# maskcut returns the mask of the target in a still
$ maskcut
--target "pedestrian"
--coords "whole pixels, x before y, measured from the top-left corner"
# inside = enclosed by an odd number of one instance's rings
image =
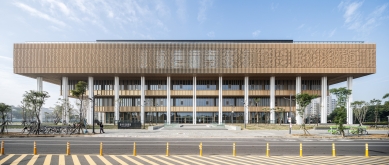
[[[105,133],[103,127],[103,123],[101,121],[99,125],[100,125],[100,133]]]

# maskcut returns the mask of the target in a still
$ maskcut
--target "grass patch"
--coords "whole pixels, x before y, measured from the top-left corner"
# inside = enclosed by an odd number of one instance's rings
[[[246,129],[249,130],[289,130],[289,124],[255,124],[246,124]],[[237,123],[232,124],[230,123],[226,125],[240,126],[243,131],[245,129],[245,125],[241,123],[237,124]],[[297,125],[292,125],[292,130],[300,130],[301,128],[301,126]],[[314,129],[312,128],[316,125],[306,125],[306,129]]]

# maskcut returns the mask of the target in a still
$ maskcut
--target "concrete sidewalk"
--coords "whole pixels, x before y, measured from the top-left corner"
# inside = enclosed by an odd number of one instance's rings
[[[96,134],[92,134],[92,130],[88,129],[89,133],[85,134],[69,135],[62,135],[55,134],[52,136],[61,136],[65,137],[74,136],[97,137],[131,137],[154,138],[206,138],[262,138],[266,137],[277,138],[341,138],[341,135],[334,135],[330,134],[327,130],[308,130],[311,136],[301,136],[304,134],[303,130],[292,130],[292,134],[289,134],[289,130],[241,130],[237,131],[229,130],[164,130],[163,128],[158,130],[131,129],[105,129],[105,133],[100,134],[99,129],[95,129]],[[369,135],[361,135],[359,136],[350,134],[345,138],[371,139],[377,139],[377,137],[373,137],[370,135],[375,134],[383,135],[387,134],[388,130],[368,130]],[[20,129],[8,129],[8,132],[20,132]],[[379,139],[389,139],[384,137]]]

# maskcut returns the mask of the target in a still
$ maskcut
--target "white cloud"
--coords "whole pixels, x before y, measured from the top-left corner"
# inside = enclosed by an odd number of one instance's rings
[[[58,7],[60,12],[61,11],[64,15],[68,16],[70,15],[70,11],[68,7],[63,3],[56,0],[43,0],[44,4],[45,3],[51,4],[50,5],[51,10],[55,10],[56,11]]]
[[[200,2],[200,6],[198,14],[197,19],[200,23],[203,23],[207,18],[206,12],[208,8],[212,6],[213,1],[209,0],[203,0],[201,1]]]
[[[0,55],[0,59],[3,59],[11,61],[14,59],[9,57],[3,56]]]
[[[347,2],[341,2],[338,6],[338,8],[344,12],[343,16],[344,20],[344,24],[347,29],[356,31],[357,32],[364,34],[368,34],[376,27],[380,25],[382,21],[383,21],[389,18],[388,17],[383,15],[384,11],[386,11],[388,4],[386,4],[376,7],[376,9],[369,14],[364,14],[360,11],[363,6],[363,2],[355,2],[351,3]]]
[[[180,20],[185,22],[186,20],[186,0],[176,0],[177,12],[176,10],[177,15]]]
[[[300,29],[304,27],[305,25],[306,24],[302,24],[296,29]]]
[[[334,29],[329,33],[328,37],[332,37],[335,33],[337,29],[336,28]]]
[[[209,33],[208,31],[207,36],[213,38],[215,37],[215,33],[212,31],[210,32]]]
[[[28,12],[30,15],[44,19],[51,22],[62,26],[66,26],[66,24],[65,23],[50,16],[37,10],[36,9],[29,6],[25,4],[19,2],[15,2],[14,5]]]
[[[253,32],[252,35],[254,38],[258,37],[261,32],[260,30],[257,30]]]

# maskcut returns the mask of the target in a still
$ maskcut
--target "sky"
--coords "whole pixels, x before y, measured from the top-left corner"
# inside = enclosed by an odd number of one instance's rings
[[[343,1],[321,1],[301,0],[297,1],[277,0],[260,1],[252,0],[239,1],[225,0],[151,0],[147,1],[139,0],[8,0],[0,2],[0,102],[15,106],[19,105],[25,91],[37,89],[36,79],[13,74],[13,44],[31,41],[54,42],[63,42],[108,40],[217,40],[290,39],[296,41],[363,41],[367,43],[376,43],[376,74],[354,79],[353,84],[353,99],[368,101],[374,98],[381,99],[389,90],[389,9],[387,0]],[[50,97],[44,107],[53,107],[60,97],[60,86],[44,82],[43,90],[49,92]],[[346,82],[330,85],[330,88],[346,87]]]

